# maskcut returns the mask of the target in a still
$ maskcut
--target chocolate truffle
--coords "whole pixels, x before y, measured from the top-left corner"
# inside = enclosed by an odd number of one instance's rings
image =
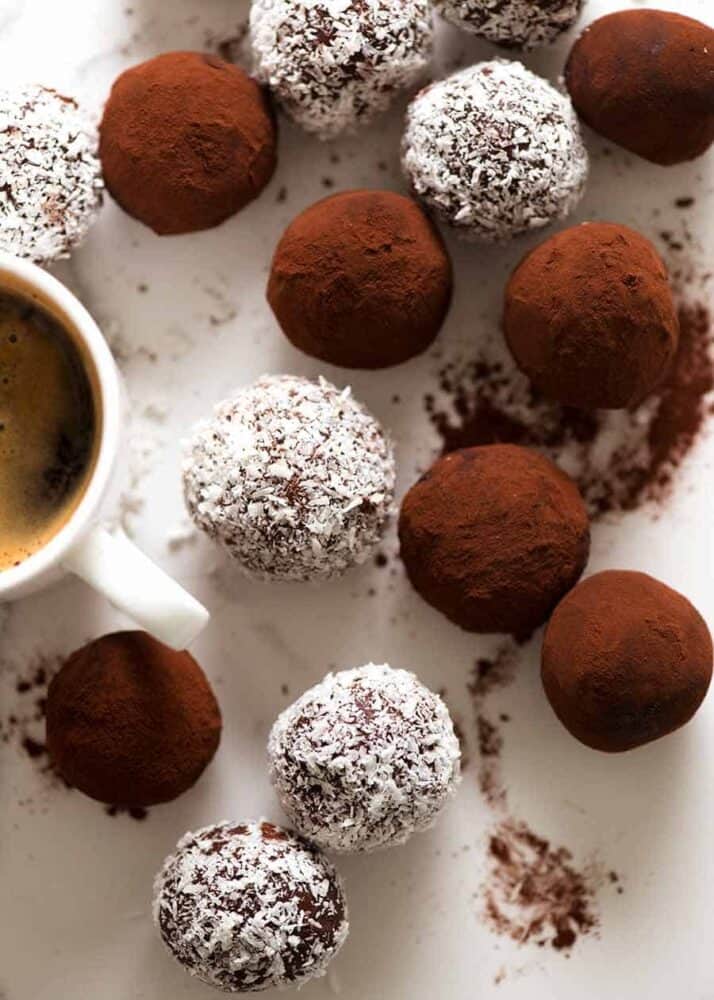
[[[413,834],[431,827],[460,780],[460,749],[450,715],[442,700],[422,685],[413,674],[384,665],[369,664],[360,668],[328,675],[280,715],[271,732],[268,747],[272,778],[285,811],[302,835],[326,849],[343,852],[366,851],[402,844]]]
[[[359,190],[338,194],[317,202],[295,218],[282,237],[274,255],[267,293],[270,304],[288,340],[307,354],[333,364],[353,368],[374,369],[399,364],[424,351],[434,341],[449,308],[452,288],[451,264],[441,237],[415,202],[394,192]]]
[[[652,244],[642,235],[622,225],[606,223],[585,223],[554,235],[530,252],[512,274],[505,294],[504,335],[518,365],[545,396],[566,405],[585,409],[630,407],[637,404],[662,381],[675,354],[679,336],[679,325],[665,266]]]
[[[434,0],[436,9],[449,21],[458,27],[473,33],[494,43],[508,48],[531,49],[551,43],[574,23],[583,7],[584,0]]]
[[[409,105],[402,145],[402,165],[414,192],[444,221],[464,236],[484,242],[504,242],[516,236],[544,226],[571,213],[583,193],[588,170],[587,155],[570,101],[543,79],[530,72],[519,62],[496,60],[476,64],[422,90]]]
[[[524,639],[543,623],[562,596],[575,584],[584,569],[589,553],[589,520],[582,498],[570,478],[542,455],[518,446],[497,444],[458,450],[442,458],[405,494],[399,524],[401,555],[413,586],[427,602],[465,630],[484,633],[504,632]]]
[[[432,47],[432,17],[429,0],[300,0],[253,0],[250,13],[250,28],[254,60],[259,78],[270,87],[279,105],[302,127],[322,139],[329,139],[365,123],[387,108],[398,91],[411,86],[423,76],[430,60]]]
[[[565,80],[577,112],[588,125],[605,137],[644,158],[662,165],[676,164],[701,156],[714,140],[714,29],[692,18],[660,10],[643,9],[619,11],[601,18],[589,26],[574,45],[565,69]]]
[[[283,829],[266,822],[222,823],[184,835],[156,878],[154,889],[154,920],[168,950],[189,973],[210,986],[231,993],[262,991],[271,987],[297,986],[322,975],[348,935],[347,909],[341,881],[334,867],[315,847]]]
[[[258,196],[269,181],[276,166],[276,128],[260,86],[236,66],[214,56],[191,52],[170,52],[122,72],[112,88],[100,128],[100,154],[107,188],[123,209],[161,235],[188,233],[217,226]]]
[[[212,418],[198,426],[187,446],[183,475],[186,504],[196,524],[224,547],[249,577],[266,580],[327,580],[366,560],[380,541],[392,510],[395,473],[393,449],[378,422],[351,396],[349,388],[340,391],[322,378],[315,382],[295,376],[265,376],[217,406]]]
[[[598,573],[584,580],[558,605],[546,630],[542,654],[542,679],[546,694],[558,718],[573,736],[589,747],[606,752],[626,751],[657,739],[683,726],[695,714],[706,694],[712,676],[712,641],[706,622],[685,597],[650,576],[637,572],[612,570]]]
[[[88,114],[72,99],[40,86],[0,89],[0,250],[44,265],[67,256],[81,243],[97,216],[102,203],[103,184],[97,150],[97,134]]]
[[[126,806],[149,806],[175,799],[195,783],[214,756],[220,740],[221,716],[213,692],[201,668],[187,652],[175,652],[144,632],[132,631],[107,635],[84,646],[70,656],[50,684],[46,710],[47,746],[54,766],[68,783],[101,802]]]

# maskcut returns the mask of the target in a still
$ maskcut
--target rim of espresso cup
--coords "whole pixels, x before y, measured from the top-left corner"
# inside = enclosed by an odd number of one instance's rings
[[[68,288],[57,279],[37,265],[4,252],[0,252],[0,293],[14,294],[36,303],[56,319],[75,342],[89,376],[97,412],[97,441],[90,470],[80,498],[65,524],[42,547],[19,564],[0,571],[0,599],[11,591],[21,588],[59,564],[88,528],[89,523],[101,504],[111,480],[120,444],[121,406],[120,377],[112,354],[100,329],[88,311]]]

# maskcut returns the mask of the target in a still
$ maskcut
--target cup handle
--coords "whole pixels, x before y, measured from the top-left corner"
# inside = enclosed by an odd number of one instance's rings
[[[121,532],[111,533],[101,526],[95,526],[72,548],[63,561],[65,567],[100,592],[116,607],[127,614],[156,638],[176,650],[186,649],[208,623],[210,616],[208,611],[194,598],[154,563]]]

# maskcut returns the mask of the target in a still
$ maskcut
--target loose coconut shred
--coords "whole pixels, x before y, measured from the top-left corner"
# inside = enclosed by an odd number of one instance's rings
[[[501,242],[546,225],[571,213],[582,195],[588,171],[588,158],[570,100],[518,62],[496,60],[472,66],[422,90],[409,106],[402,146],[403,167],[414,191],[444,221],[469,238],[485,242]]]
[[[69,256],[72,249],[82,241],[101,207],[103,186],[98,158],[96,131],[89,118],[74,100],[38,85],[19,89],[0,89],[0,250],[44,264]]]
[[[188,446],[183,472],[186,502],[196,523],[235,557],[245,572],[254,578],[298,581],[328,579],[367,559],[380,541],[392,510],[395,473],[393,450],[377,421],[352,396],[349,388],[340,391],[322,378],[317,383],[294,376],[266,376],[217,406],[213,418],[198,427]]]
[[[460,746],[448,711],[441,698],[424,687],[413,674],[384,665],[372,665],[328,675],[279,716],[268,739],[272,779],[285,810],[301,833],[323,847],[337,851],[368,851],[405,842],[412,833],[429,829],[460,781]]]
[[[348,929],[346,905],[341,880],[331,863],[316,848],[287,831],[265,822],[235,825],[225,822],[185,835],[158,875],[154,887],[154,920],[168,949],[187,971],[209,985],[230,992],[255,992],[277,986],[293,986],[325,974],[328,964],[346,940]]]
[[[494,43],[507,47],[530,49],[552,42],[575,22],[584,4],[584,0],[435,0],[435,5],[445,18],[460,28],[470,31]]]
[[[396,92],[412,85],[422,77],[430,60],[432,47],[432,18],[429,0],[257,0],[253,1],[250,16],[251,37],[257,76],[272,89],[278,101],[296,122],[322,139],[330,139],[385,110]]]

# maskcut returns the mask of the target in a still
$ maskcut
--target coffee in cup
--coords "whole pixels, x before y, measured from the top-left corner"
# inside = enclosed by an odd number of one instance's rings
[[[91,475],[98,445],[98,409],[88,367],[71,332],[39,304],[7,292],[0,292],[0,571],[16,566],[39,550],[65,526],[80,501]]]

